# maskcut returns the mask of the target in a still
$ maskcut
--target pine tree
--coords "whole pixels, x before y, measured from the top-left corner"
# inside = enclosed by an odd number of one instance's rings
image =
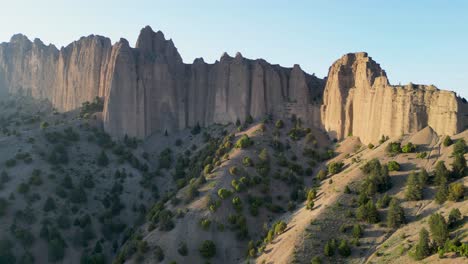
[[[446,240],[448,239],[449,235],[448,226],[444,218],[441,214],[437,213],[432,215],[431,215],[429,219],[429,225],[431,233],[432,238],[436,246],[443,247]]]
[[[97,163],[99,166],[104,167],[108,165],[109,161],[109,160],[105,152],[106,151],[101,151],[100,155],[98,156]]]
[[[55,210],[56,209],[56,205],[54,200],[50,197],[48,197],[44,205],[43,211],[48,212],[52,210]]]
[[[442,204],[447,200],[448,194],[448,189],[447,185],[446,180],[442,180],[441,184],[438,186],[437,191],[435,197],[435,201],[440,204]]]
[[[324,255],[329,257],[334,255],[334,253],[335,249],[333,244],[330,240],[325,244],[324,251]]]
[[[408,177],[406,184],[405,197],[407,200],[414,201],[421,200],[422,198],[422,187],[414,172],[411,172]]]
[[[419,233],[419,239],[418,243],[415,248],[414,257],[416,260],[420,260],[430,255],[431,252],[429,244],[429,235],[428,231],[424,228],[422,228]]]
[[[354,224],[352,232],[352,234],[354,238],[358,238],[362,237],[363,233],[363,231],[361,225],[357,224]]]
[[[346,257],[350,255],[351,253],[351,251],[349,247],[348,243],[344,238],[340,243],[338,247],[338,251],[341,256]]]
[[[429,176],[426,170],[424,168],[420,171],[419,172],[417,176],[418,181],[423,188],[427,183]]]
[[[390,203],[389,209],[387,215],[387,226],[391,228],[396,228],[405,223],[407,221],[406,220],[403,208],[399,205],[398,201],[394,198],[393,198]]]
[[[463,218],[459,209],[458,208],[454,208],[450,211],[448,219],[448,224],[450,227],[454,227],[459,220],[463,219]]]
[[[436,164],[435,169],[435,177],[434,181],[436,185],[439,185],[443,183],[444,181],[447,182],[449,178],[450,173],[447,169],[444,162],[442,161],[440,161]]]
[[[452,164],[452,174],[454,178],[460,178],[467,175],[466,174],[467,170],[466,159],[465,159],[463,154],[459,154],[454,156],[454,160]]]

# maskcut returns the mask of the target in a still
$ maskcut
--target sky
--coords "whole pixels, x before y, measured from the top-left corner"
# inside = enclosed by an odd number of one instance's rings
[[[404,0],[383,1],[369,0],[330,0],[314,1],[238,0],[234,1],[212,0],[140,0],[125,1],[117,0],[43,0],[0,0],[0,42],[8,41],[14,33],[23,33],[31,39],[39,38],[46,43],[52,43],[59,47],[66,45],[82,36],[93,34],[107,36],[114,42],[126,37],[133,46],[142,27],[149,25],[155,30],[161,30],[168,39],[172,38],[185,63],[191,63],[195,58],[202,57],[208,62],[215,62],[225,51],[233,57],[238,51],[248,58],[263,58],[271,63],[289,67],[298,64],[308,73],[314,73],[319,77],[325,77],[332,63],[346,53],[365,51],[385,69],[392,84],[406,84],[410,82],[421,84],[433,84],[442,89],[451,90],[468,99],[468,1],[458,0]]]

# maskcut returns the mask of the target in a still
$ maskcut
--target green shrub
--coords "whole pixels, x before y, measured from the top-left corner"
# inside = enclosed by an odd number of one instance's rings
[[[204,167],[204,171],[205,175],[206,175],[210,174],[213,170],[214,168],[212,164],[208,164]]]
[[[235,166],[233,166],[229,168],[229,173],[233,176],[237,175],[239,173],[239,169]]]
[[[181,242],[179,245],[178,250],[177,248],[178,253],[182,256],[186,256],[188,255],[188,251],[187,244],[185,242]]]
[[[332,175],[341,172],[342,168],[344,167],[344,163],[342,162],[333,162],[328,165],[328,172],[332,174]]]
[[[451,146],[453,142],[451,138],[449,137],[451,136],[446,136],[443,141],[443,145],[446,147],[450,146],[450,144]]]
[[[348,244],[347,240],[343,239],[340,243],[338,247],[338,251],[341,256],[346,257],[350,255],[351,255],[351,251]]]
[[[247,156],[245,156],[242,160],[242,164],[247,167],[249,167],[253,166],[253,162],[251,158]]]
[[[451,183],[449,186],[448,190],[448,194],[447,199],[451,201],[460,201],[464,196],[465,188],[463,184],[464,183]]]
[[[399,142],[392,142],[388,144],[386,148],[386,152],[393,155],[397,154],[402,152],[401,145],[401,143]]]
[[[97,158],[97,164],[102,167],[104,167],[108,165],[109,163],[109,158],[107,156],[105,151],[104,150],[102,151],[101,152]]]
[[[324,170],[320,170],[317,175],[316,178],[321,181],[324,181],[322,180],[326,179],[327,175],[327,172]]]
[[[284,126],[284,122],[281,120],[277,120],[275,124],[275,127],[279,129],[283,128]]]
[[[400,164],[398,162],[394,161],[390,161],[387,165],[388,166],[388,170],[391,171],[399,171],[400,169]]]
[[[241,212],[243,208],[241,199],[237,196],[232,199],[232,203],[235,210],[239,213]]]
[[[356,215],[357,219],[366,221],[369,223],[375,223],[379,222],[380,218],[377,209],[371,199],[365,204],[363,204],[357,208]]]
[[[9,206],[8,200],[7,200],[4,198],[0,198],[0,217],[4,216],[6,213],[7,209]]]
[[[416,151],[416,145],[415,145],[410,142],[406,144],[402,147],[401,151],[404,153],[412,153]]]
[[[244,149],[252,145],[253,143],[253,141],[245,134],[243,135],[242,135],[240,139],[236,142],[235,147],[236,148]]]
[[[232,193],[231,191],[224,188],[222,188],[218,190],[218,196],[222,199],[226,199],[233,194]]]
[[[285,222],[281,221],[277,222],[276,222],[273,227],[274,233],[276,235],[282,234],[285,230],[287,228],[287,224]]]
[[[417,154],[416,157],[416,158],[423,159],[427,157],[427,152],[421,152]]]
[[[371,143],[369,143],[368,146],[369,149],[373,149],[375,146]]]
[[[363,235],[363,230],[360,224],[354,224],[352,231],[352,234],[354,238],[361,238]]]

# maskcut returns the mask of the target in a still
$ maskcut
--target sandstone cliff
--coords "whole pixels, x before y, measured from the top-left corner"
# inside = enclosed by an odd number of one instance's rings
[[[53,45],[47,46],[37,39],[32,42],[22,35],[14,35],[10,42],[0,44],[0,91],[29,94],[37,98],[50,100],[56,108],[62,111],[72,110],[97,96],[105,98],[103,119],[105,129],[113,136],[127,135],[142,138],[158,131],[172,131],[193,126],[198,123],[203,126],[215,123],[242,121],[250,115],[258,119],[270,114],[277,118],[288,118],[293,114],[299,117],[305,125],[323,128],[334,138],[342,139],[348,135],[359,136],[364,143],[376,142],[382,135],[395,136],[416,131],[429,125],[439,134],[451,135],[467,128],[468,105],[452,92],[438,90],[433,86],[414,85],[400,86],[390,85],[385,72],[365,53],[347,54],[332,65],[326,81],[304,72],[298,65],[288,68],[270,64],[262,59],[252,60],[246,59],[239,53],[234,57],[225,54],[213,64],[206,63],[201,59],[197,59],[191,64],[184,64],[172,40],[166,40],[162,32],[155,32],[149,27],[145,27],[140,33],[134,49],[124,38],[112,46],[109,39],[93,35],[83,38],[59,50]]]
[[[322,109],[322,121],[324,127],[332,137],[341,139],[349,135],[357,136],[365,143],[376,142],[382,135],[397,137],[403,134],[415,132],[427,126],[431,127],[440,135],[452,135],[465,129],[466,123],[466,113],[468,105],[458,98],[454,92],[442,91],[433,86],[417,85],[411,84],[404,86],[393,86],[389,84],[386,74],[375,61],[365,53],[346,54],[331,66],[324,94]]]
[[[105,84],[104,80],[106,68],[111,49],[111,44],[108,38],[92,35],[81,39],[59,50],[53,45],[45,46],[38,38],[32,42],[25,36],[19,34],[12,37],[11,42],[0,44],[0,88],[12,93],[19,93],[28,94],[36,98],[49,99],[58,110],[65,111],[75,109],[86,101],[90,101],[97,96],[103,96]]]
[[[295,113],[310,125],[320,126],[318,102],[314,105],[312,99],[322,97],[324,81],[303,72],[297,64],[291,69],[269,64],[263,60],[247,60],[239,53],[233,58],[224,53],[221,59],[213,64],[207,64],[201,59],[196,59],[193,64],[184,64],[172,41],[166,40],[161,32],[154,32],[149,26],[141,31],[135,48],[131,48],[126,41],[122,40],[113,47],[109,67],[112,71],[107,92],[104,114],[105,129],[117,137],[126,134],[143,138],[157,131],[171,131],[193,126],[198,123],[205,124],[234,122],[238,119],[242,121],[250,115],[257,119],[270,114],[283,117]],[[290,109],[285,110],[287,103],[291,104]]]

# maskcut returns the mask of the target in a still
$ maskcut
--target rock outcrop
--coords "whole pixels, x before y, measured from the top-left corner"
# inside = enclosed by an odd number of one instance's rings
[[[224,53],[221,59],[213,64],[207,64],[201,59],[196,59],[193,64],[184,64],[172,41],[166,40],[161,32],[154,32],[147,26],[141,32],[135,48],[131,48],[126,41],[122,40],[113,47],[110,63],[111,75],[104,111],[104,122],[106,130],[115,136],[129,135],[139,137],[145,137],[157,131],[171,131],[193,126],[198,123],[202,125],[242,121],[249,115],[257,119],[270,114],[278,116],[288,116],[293,113],[305,120],[314,120],[308,118],[309,113],[300,111],[294,112],[294,108],[300,107],[315,112],[315,116],[319,115],[319,103],[313,104],[313,99],[322,96],[324,81],[303,72],[297,64],[291,69],[269,64],[263,60],[246,60],[239,52],[234,58]],[[293,105],[290,111],[282,111],[289,102]],[[321,126],[318,117],[312,125]]]
[[[0,88],[12,93],[20,93],[43,99],[49,99],[58,110],[65,111],[77,108],[85,101],[90,101],[97,96],[104,96],[106,84],[104,81],[107,64],[111,49],[111,41],[107,38],[92,35],[81,39],[59,50],[53,45],[46,46],[40,40],[36,39],[32,42],[25,36],[19,34],[12,37],[11,42],[0,44]]]
[[[346,54],[331,66],[324,94],[322,109],[322,121],[324,127],[333,138],[341,139],[349,135],[358,136],[363,143],[376,142],[382,135],[397,137],[403,134],[415,132],[427,126],[431,126],[438,135],[452,135],[466,128],[466,114],[468,105],[458,98],[454,92],[442,91],[431,85],[427,86],[410,84],[403,86],[393,86],[389,84],[386,74],[375,61],[365,53]]]
[[[421,85],[393,86],[389,84],[386,74],[366,53],[347,54],[333,64],[326,80],[305,73],[298,65],[288,68],[270,64],[262,59],[252,60],[246,59],[239,53],[234,57],[225,54],[213,64],[206,63],[201,59],[197,59],[191,64],[184,64],[172,40],[166,40],[162,32],[155,32],[148,26],[141,31],[134,49],[124,38],[112,46],[109,39],[93,35],[83,38],[59,50],[53,45],[46,46],[39,40],[29,41],[24,35],[14,35],[10,42],[0,44],[0,91],[28,94],[37,98],[50,100],[57,109],[66,111],[78,108],[83,102],[92,100],[97,96],[105,98],[103,118],[105,130],[114,136],[128,135],[143,138],[158,131],[174,131],[199,124],[205,126],[210,124],[243,121],[249,116],[259,119],[269,115],[279,118],[288,118],[293,114],[300,118],[305,125],[323,128],[334,138],[341,139],[349,135],[359,136],[364,143],[377,141],[382,135],[397,136],[430,126],[439,134],[451,135],[467,128],[468,105],[452,92],[441,91],[434,87]]]

